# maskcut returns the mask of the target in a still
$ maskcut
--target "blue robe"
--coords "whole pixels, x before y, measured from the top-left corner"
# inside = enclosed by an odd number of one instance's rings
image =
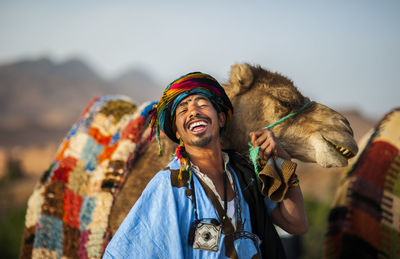
[[[191,223],[195,221],[194,206],[191,200],[193,196],[188,194],[187,185],[182,187],[186,182],[181,180],[181,185],[177,184],[173,179],[180,166],[179,160],[175,158],[169,165],[167,169],[159,172],[149,183],[138,200],[132,208],[108,245],[103,258],[226,258],[226,248],[224,243],[225,233],[221,233],[218,252],[194,249],[188,242],[188,236]],[[198,218],[211,218],[218,219],[218,214],[195,174],[193,179],[198,213]],[[239,258],[250,258],[259,253],[259,245],[250,238],[239,238],[234,241],[234,248]],[[248,205],[244,199],[236,176],[230,166],[237,186],[241,209],[241,216],[245,231],[251,232],[251,225]]]

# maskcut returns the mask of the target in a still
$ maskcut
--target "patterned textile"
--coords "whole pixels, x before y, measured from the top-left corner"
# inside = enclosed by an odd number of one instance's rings
[[[215,107],[218,112],[224,112],[226,115],[226,121],[225,126],[228,125],[231,119],[233,111],[232,105],[222,86],[211,76],[200,72],[194,72],[185,75],[170,83],[165,90],[157,105],[155,105],[150,124],[152,128],[152,134],[155,129],[158,141],[159,139],[161,130],[172,140],[179,144],[179,140],[176,138],[172,123],[175,110],[180,101],[189,95],[198,94],[208,97]]]
[[[122,96],[106,96],[93,100],[85,110],[61,144],[54,161],[45,173],[36,187],[28,202],[23,243],[21,250],[21,258],[100,258],[104,252],[106,246],[110,240],[109,227],[109,215],[115,196],[121,188],[131,164],[136,156],[144,147],[149,140],[141,138],[142,130],[147,127],[148,115],[154,103],[145,104],[138,108],[127,98]]]
[[[271,200],[277,202],[282,202],[289,188],[290,179],[297,174],[295,174],[297,164],[289,160],[284,160],[280,158],[276,157],[272,158],[272,156],[263,166],[258,176],[260,183],[260,190],[263,195],[267,197]]]
[[[328,231],[324,243],[324,258],[400,258],[400,135],[400,107],[393,110],[384,117],[375,129],[363,150],[351,165],[347,168],[336,195],[334,205],[330,212]]]

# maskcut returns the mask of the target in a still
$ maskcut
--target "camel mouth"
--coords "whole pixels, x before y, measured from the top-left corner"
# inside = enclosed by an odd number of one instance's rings
[[[322,137],[326,142],[331,147],[335,150],[342,156],[347,159],[349,159],[355,156],[355,152],[353,152],[347,148],[333,142],[326,138],[327,137],[322,136]]]

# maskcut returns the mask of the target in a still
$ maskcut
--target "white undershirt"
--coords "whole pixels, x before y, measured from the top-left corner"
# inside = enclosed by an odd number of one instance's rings
[[[224,203],[220,196],[216,190],[216,188],[212,180],[205,174],[200,171],[199,167],[192,163],[191,162],[191,166],[193,171],[196,175],[198,177],[211,189],[216,196],[220,203],[223,208],[224,208]],[[227,214],[233,224],[234,228],[236,228],[236,224],[235,203],[235,199],[233,198],[232,200],[227,202]],[[222,152],[222,156],[224,164],[225,170],[227,174],[231,188],[233,189],[233,182],[232,173],[227,165],[229,161],[229,157],[226,152]]]

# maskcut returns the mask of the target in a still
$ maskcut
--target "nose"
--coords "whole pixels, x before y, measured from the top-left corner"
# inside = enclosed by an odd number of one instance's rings
[[[345,127],[351,134],[353,136],[354,134],[349,122],[346,118],[342,116],[340,119],[341,122]]]
[[[189,105],[188,110],[189,108],[189,116],[192,117],[196,117],[199,113],[199,109],[198,105],[194,104],[190,104],[192,105]]]

